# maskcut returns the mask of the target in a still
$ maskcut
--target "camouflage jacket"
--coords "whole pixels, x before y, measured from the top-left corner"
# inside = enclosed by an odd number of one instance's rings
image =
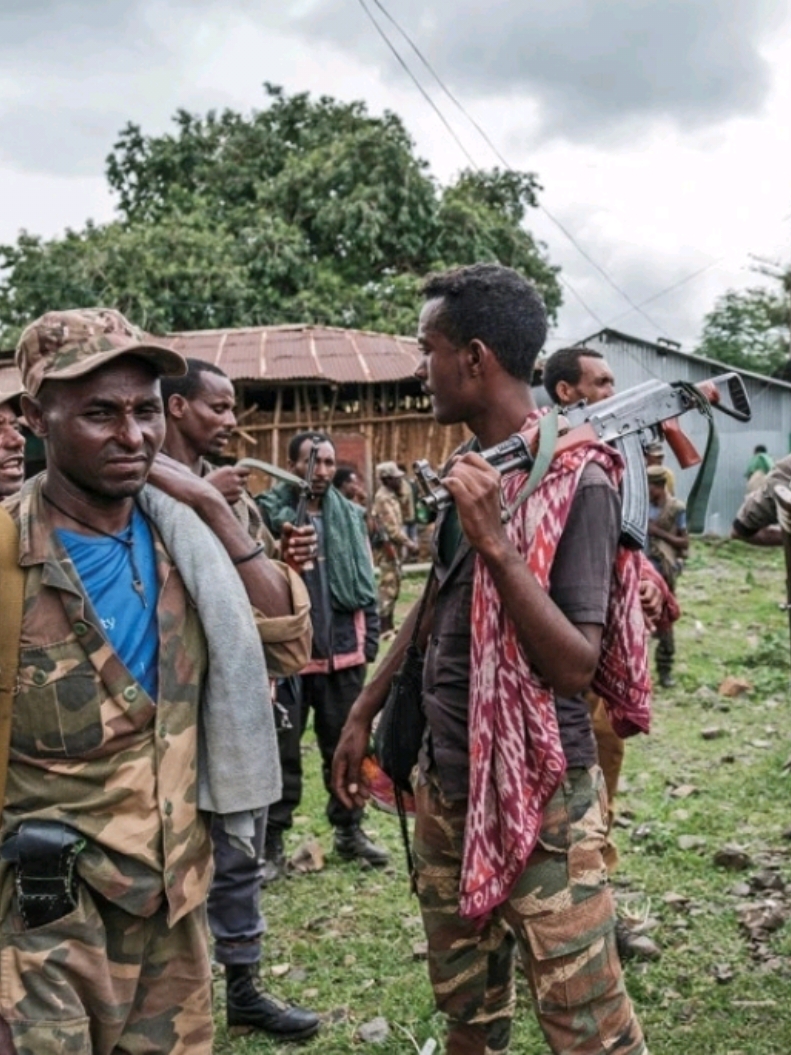
[[[154,702],[128,671],[103,634],[71,560],[53,530],[48,507],[42,502],[40,475],[5,505],[20,527],[20,564],[25,570],[25,601],[20,645],[19,690],[14,702],[8,783],[2,819],[2,835],[14,829],[25,819],[58,820],[84,833],[89,843],[78,859],[79,872],[90,886],[133,915],[148,916],[166,899],[171,925],[206,898],[211,875],[211,846],[206,823],[196,806],[197,717],[207,657],[204,634],[179,574],[156,531],[152,527],[159,584],[159,695]],[[299,605],[299,613],[277,620],[256,619],[263,639],[262,623],[276,624],[274,638],[289,639],[307,622],[307,648],[310,638],[308,606]]]
[[[374,499],[372,511],[378,527],[382,528],[392,543],[399,547],[407,544],[410,540],[404,529],[404,524],[399,497],[382,484],[376,492]]]
[[[737,534],[749,537],[761,529],[777,523],[777,514],[774,493],[774,487],[778,485],[791,486],[791,454],[777,462],[760,487],[747,495],[736,515],[734,524]]]
[[[266,555],[271,558],[275,557],[279,551],[279,545],[266,526],[258,506],[252,496],[245,492],[240,500],[230,506],[244,529],[256,543],[264,545]],[[218,467],[204,458],[201,459],[200,472],[201,477],[205,477]]]

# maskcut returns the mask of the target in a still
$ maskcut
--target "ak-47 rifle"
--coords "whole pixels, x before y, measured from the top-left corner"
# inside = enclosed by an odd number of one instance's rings
[[[649,504],[643,448],[645,442],[665,438],[683,469],[701,463],[701,457],[681,429],[677,419],[691,410],[697,410],[712,423],[712,406],[739,421],[748,422],[752,416],[749,400],[742,378],[737,373],[727,373],[700,383],[650,381],[591,405],[584,401],[564,409],[560,420],[563,424],[553,452],[557,454],[594,440],[608,443],[620,452],[626,465],[622,485],[622,540],[627,545],[642,549],[646,542]],[[518,470],[531,470],[536,459],[539,431],[538,427],[525,434],[515,434],[499,444],[482,452],[481,456],[502,474]],[[452,502],[452,496],[426,460],[418,460],[414,465],[421,500],[429,509],[438,511]],[[710,453],[716,464],[715,445]]]

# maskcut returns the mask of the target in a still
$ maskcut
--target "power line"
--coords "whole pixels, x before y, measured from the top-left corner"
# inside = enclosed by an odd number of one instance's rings
[[[476,171],[478,166],[450,124],[408,66],[376,20],[364,0],[358,0],[360,5],[382,39],[395,58],[398,63],[410,78],[422,96],[436,114],[459,148]]]
[[[479,124],[474,120],[463,105],[444,83],[409,35],[385,7],[381,0],[373,0],[374,4],[396,29],[413,51],[444,93],[466,118],[481,136],[496,156],[508,171],[514,171],[512,167]],[[668,332],[647,314],[592,256],[580,244],[569,230],[546,206],[539,202],[538,207],[547,217],[565,236],[583,257],[629,305],[656,329],[669,336]],[[398,54],[384,32],[367,10],[368,14],[394,54]],[[407,71],[414,83],[418,83],[411,71]],[[406,69],[406,63],[398,56],[400,65]],[[431,101],[432,108],[438,112],[438,107]],[[421,94],[427,98],[427,93],[421,88]],[[358,1],[365,7],[363,0]],[[458,140],[454,132],[454,139]]]

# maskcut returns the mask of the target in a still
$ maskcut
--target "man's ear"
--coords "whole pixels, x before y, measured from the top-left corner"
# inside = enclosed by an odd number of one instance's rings
[[[480,339],[474,338],[466,347],[465,351],[467,364],[470,372],[470,376],[475,377],[480,376],[481,372],[486,368],[487,361],[493,354],[489,348]]]
[[[183,395],[175,393],[169,397],[165,410],[166,416],[172,417],[176,420],[180,420],[184,417],[188,402]]]
[[[566,406],[578,402],[574,390],[574,386],[563,380],[559,380],[555,387],[556,397],[555,401],[562,406]]]
[[[38,400],[25,393],[20,396],[20,405],[23,416],[28,426],[35,435],[40,438],[45,438],[48,433],[46,418],[42,405]]]

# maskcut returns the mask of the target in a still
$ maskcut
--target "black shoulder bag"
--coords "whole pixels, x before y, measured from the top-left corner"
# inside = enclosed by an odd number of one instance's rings
[[[374,751],[380,767],[392,781],[397,792],[411,792],[410,776],[417,762],[425,731],[425,716],[422,703],[424,656],[417,643],[434,577],[432,570],[428,577],[409,644],[401,665],[394,677],[374,734]]]

